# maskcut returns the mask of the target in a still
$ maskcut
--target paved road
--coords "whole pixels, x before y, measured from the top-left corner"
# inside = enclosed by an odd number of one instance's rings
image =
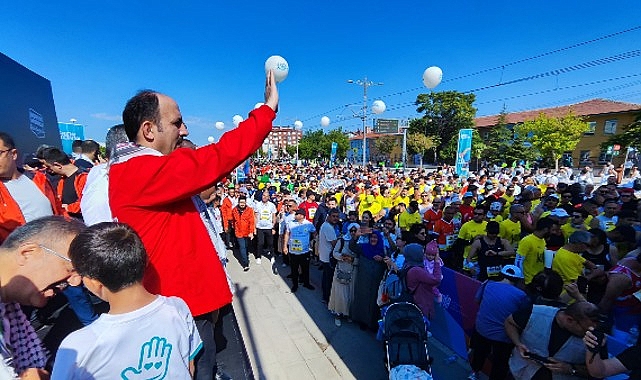
[[[317,289],[312,291],[302,287],[293,295],[290,290],[291,280],[285,278],[290,268],[282,268],[280,258],[275,265],[278,275],[273,274],[271,264],[264,259],[261,265],[257,265],[252,257],[249,271],[245,273],[230,253],[229,270],[237,288],[233,308],[249,358],[254,379],[387,379],[388,375],[384,363],[384,352],[382,343],[376,340],[373,332],[361,331],[355,324],[345,323],[340,327],[335,326],[334,321],[325,304],[321,303],[320,279],[321,272],[314,265],[310,270],[312,283]],[[469,365],[459,358],[455,363],[446,360],[454,354],[435,340],[430,340],[429,351],[434,358],[433,371],[434,379],[465,379],[469,373]],[[237,374],[237,368],[231,371],[230,365],[237,367],[239,363],[225,364],[227,372]]]

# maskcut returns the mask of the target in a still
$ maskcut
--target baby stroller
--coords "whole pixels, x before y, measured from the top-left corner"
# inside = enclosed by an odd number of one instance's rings
[[[383,336],[386,353],[387,367],[389,371],[398,366],[415,366],[431,375],[431,366],[432,358],[429,356],[427,344],[428,337],[426,324],[422,312],[416,305],[406,302],[398,302],[390,305],[386,311],[383,320]]]

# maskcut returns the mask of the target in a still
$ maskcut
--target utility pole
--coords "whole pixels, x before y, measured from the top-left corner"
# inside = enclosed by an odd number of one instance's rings
[[[367,107],[368,109],[367,100],[367,91],[368,87],[373,86],[379,86],[384,84],[381,82],[373,82],[368,80],[366,76],[363,80],[348,80],[347,82],[352,84],[356,84],[363,87],[363,105],[362,114],[361,118],[363,123],[363,153],[362,164],[364,168],[367,163],[367,158],[366,149],[367,151],[366,137]]]

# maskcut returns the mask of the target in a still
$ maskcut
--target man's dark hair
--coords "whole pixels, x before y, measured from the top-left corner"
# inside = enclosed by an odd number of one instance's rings
[[[86,228],[84,224],[76,219],[59,216],[49,216],[41,218],[35,219],[16,229],[4,240],[1,247],[5,249],[14,249],[26,242],[30,241],[35,243],[50,244],[58,239],[62,239],[67,238],[71,235],[76,235]]]
[[[558,223],[552,219],[548,217],[545,217],[540,219],[536,222],[536,227],[534,228],[538,231],[541,231],[547,228],[548,229],[552,228],[553,225]]]
[[[96,142],[93,140],[86,140],[84,141],[83,141],[81,146],[82,152],[83,154],[87,154],[96,152],[100,149],[100,145]]]
[[[132,228],[125,224],[109,222],[102,222],[89,227],[75,237],[69,248],[69,255],[78,274],[100,281],[109,291],[116,292],[142,281],[147,261],[147,254],[141,239]]]
[[[71,163],[69,157],[61,150],[55,147],[49,147],[42,150],[41,155],[42,153],[42,159],[46,161],[47,163],[52,164],[57,163],[63,165],[67,165]]]
[[[109,159],[115,150],[117,145],[123,143],[127,143],[129,140],[126,133],[125,129],[124,124],[119,124],[110,128],[107,133],[105,142],[106,150],[106,155]]]
[[[0,132],[0,139],[6,147],[8,149],[15,149],[15,143],[12,137],[8,134],[4,132]]]
[[[328,215],[335,214],[339,214],[340,216],[340,210],[337,208],[332,208],[328,211]]]
[[[138,92],[135,96],[129,99],[123,111],[122,117],[126,133],[130,141],[135,141],[141,125],[144,121],[151,121],[160,126],[160,118],[158,93],[151,90],[143,90]]]
[[[77,150],[81,150],[82,148],[83,140],[77,139],[72,141],[72,151],[76,152]]]
[[[550,269],[544,269],[544,270],[536,274],[528,286],[528,290],[535,295],[551,300],[557,300],[563,291],[563,279],[559,273]]]
[[[598,307],[590,302],[584,301],[578,301],[566,307],[564,310],[565,313],[570,316],[574,319],[579,322],[590,320],[596,322],[599,320],[600,313]]]
[[[489,221],[486,226],[486,233],[491,234],[498,234],[500,229],[500,226],[498,222],[491,220],[493,221]]]

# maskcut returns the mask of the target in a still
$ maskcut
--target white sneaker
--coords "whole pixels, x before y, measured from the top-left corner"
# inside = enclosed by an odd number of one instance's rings
[[[256,264],[260,265],[261,263],[261,258],[257,258],[256,260]]]
[[[272,256],[270,259],[270,262],[272,265],[275,264],[275,257]]]

